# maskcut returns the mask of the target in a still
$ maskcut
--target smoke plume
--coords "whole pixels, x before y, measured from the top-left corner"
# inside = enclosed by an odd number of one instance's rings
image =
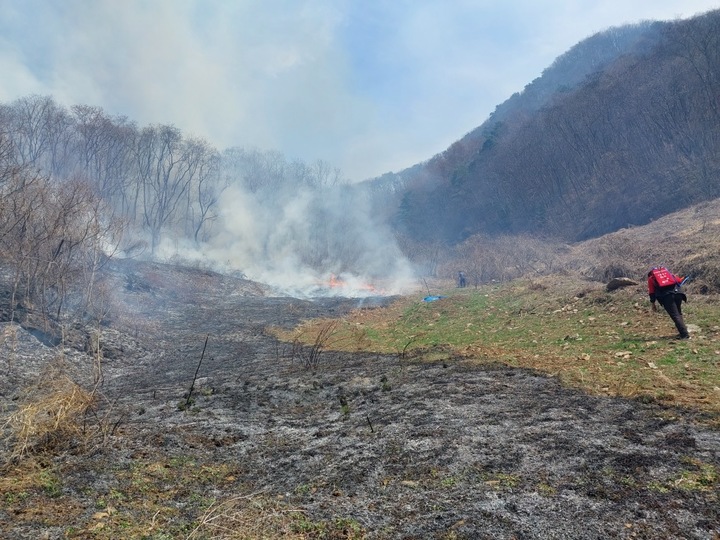
[[[352,185],[319,186],[277,183],[270,189],[250,189],[241,182],[234,182],[224,190],[219,198],[217,217],[211,237],[199,247],[183,246],[176,241],[166,241],[161,245],[160,256],[198,260],[226,272],[242,272],[247,278],[270,285],[280,293],[304,297],[333,295],[356,297],[398,294],[413,286],[413,272],[410,264],[400,251],[389,228],[374,216],[365,192]]]

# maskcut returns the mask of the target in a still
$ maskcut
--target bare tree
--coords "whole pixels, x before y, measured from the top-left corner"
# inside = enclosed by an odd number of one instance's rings
[[[11,129],[11,135],[14,146],[14,155],[19,165],[38,165],[51,144],[51,132],[50,127],[57,107],[51,97],[47,96],[32,95],[17,100],[8,108],[3,115],[5,119],[10,121]]]
[[[80,171],[89,179],[99,194],[120,212],[127,211],[127,187],[132,170],[131,165],[131,150],[135,140],[136,126],[124,117],[109,117],[100,107],[76,106],[72,108],[75,118],[75,153],[79,160]]]
[[[43,177],[29,175],[26,171],[14,175],[3,184],[0,196],[0,249],[4,255],[3,261],[13,276],[13,295],[11,302],[13,309],[19,299],[27,312],[40,317],[43,322],[60,319],[71,294],[78,292],[76,306],[89,304],[92,300],[96,272],[101,260],[107,259],[107,253],[120,229],[117,224],[108,221],[102,202],[87,183],[72,181],[56,184]]]
[[[143,129],[135,147],[135,158],[141,190],[136,196],[139,200],[141,205],[143,225],[151,235],[151,249],[154,253],[160,241],[162,232],[167,227],[178,221],[177,209],[179,204],[186,199],[186,195],[205,155],[205,147],[194,141],[185,141],[178,129],[173,126],[163,125]]]
[[[188,221],[191,226],[191,233],[196,244],[206,239],[211,225],[217,218],[217,208],[220,195],[228,187],[228,183],[222,183],[219,175],[220,159],[217,153],[206,147],[206,152],[199,165],[194,184],[194,190],[195,200],[191,199],[191,192],[188,193]]]

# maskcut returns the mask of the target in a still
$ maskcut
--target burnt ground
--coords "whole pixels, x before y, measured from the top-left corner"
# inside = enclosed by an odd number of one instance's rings
[[[367,538],[570,539],[642,538],[651,539],[720,539],[720,502],[719,497],[720,433],[696,422],[693,413],[630,400],[591,396],[561,386],[552,376],[496,365],[475,365],[463,359],[438,363],[416,362],[398,357],[324,352],[310,369],[287,344],[278,342],[265,331],[269,325],[291,327],[304,318],[341,315],[352,309],[372,307],[387,300],[318,299],[314,301],[275,297],[256,284],[207,272],[153,264],[117,263],[112,274],[115,305],[104,327],[104,382],[101,388],[107,414],[118,425],[112,436],[90,454],[59,456],[69,473],[62,486],[62,496],[87,505],[73,513],[72,523],[52,524],[17,518],[18,506],[0,505],[0,535],[4,538],[64,538],[70,525],[77,532],[89,527],[97,495],[119,489],[113,472],[149,454],[180,458],[186,463],[225,463],[233,470],[231,481],[207,485],[207,496],[215,500],[260,493],[303,510],[312,520],[351,519],[363,528]],[[7,375],[0,387],[0,396],[6,409],[52,351],[21,329],[10,361],[6,343]],[[80,378],[90,372],[88,356],[68,348],[65,360]],[[178,495],[175,503],[188,521],[198,520],[200,510]],[[183,407],[200,362],[188,409]]]

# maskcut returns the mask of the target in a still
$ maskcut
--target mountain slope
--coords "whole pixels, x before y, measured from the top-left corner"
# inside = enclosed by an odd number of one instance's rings
[[[720,84],[720,10],[688,20],[615,29],[585,41],[557,60],[541,77],[499,107],[486,123],[431,160],[402,172],[374,180],[374,189],[383,194],[384,207],[391,205],[397,231],[419,242],[437,241],[455,243],[476,233],[529,233],[574,241],[594,237],[630,225],[642,224],[673,211],[720,195],[720,187],[715,180],[720,169],[720,100],[716,91]]]

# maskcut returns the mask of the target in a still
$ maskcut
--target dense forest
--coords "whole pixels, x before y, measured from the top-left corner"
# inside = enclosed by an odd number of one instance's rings
[[[393,216],[397,232],[414,242],[455,244],[475,234],[529,234],[572,241],[590,238],[631,225],[641,224],[689,205],[720,196],[720,184],[717,180],[720,166],[720,10],[687,20],[664,23],[655,22],[608,30],[576,45],[518,94],[499,106],[486,122],[440,154],[409,169],[369,181],[386,213]]]

